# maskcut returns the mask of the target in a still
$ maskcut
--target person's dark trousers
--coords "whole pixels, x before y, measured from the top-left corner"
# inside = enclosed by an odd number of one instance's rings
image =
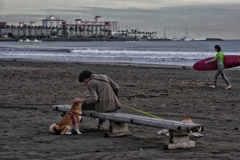
[[[107,111],[104,113],[117,113],[118,111],[118,109],[115,109]],[[103,119],[99,119],[99,123],[97,124],[101,125],[107,120]]]
[[[82,103],[81,106],[82,110],[94,110],[95,106],[95,103],[92,103],[88,104]]]
[[[82,108],[83,112],[85,110],[95,110],[95,103],[92,103],[88,104],[82,103],[81,107],[82,105]],[[115,109],[107,111],[104,113],[117,113],[118,111],[118,109]],[[106,120],[104,119],[99,119],[98,125],[102,125]]]

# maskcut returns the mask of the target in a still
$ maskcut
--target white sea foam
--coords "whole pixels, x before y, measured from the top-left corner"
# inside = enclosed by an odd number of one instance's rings
[[[87,43],[71,42],[55,42],[35,44],[26,44],[9,42],[4,45],[0,44],[0,58],[15,58],[34,59],[41,60],[60,61],[83,62],[102,62],[133,63],[156,64],[165,64],[184,65],[189,66],[193,65],[196,61],[206,57],[214,56],[215,52],[213,51],[213,47],[215,43],[210,44],[206,42],[194,42],[190,43],[180,42],[168,42],[160,43],[154,42],[122,43],[108,42],[104,43],[96,42]],[[229,51],[224,54],[238,54],[240,50],[238,43],[232,42],[228,44],[228,45],[222,42],[226,46],[230,45],[236,47],[231,47]],[[204,47],[208,49],[203,50]]]

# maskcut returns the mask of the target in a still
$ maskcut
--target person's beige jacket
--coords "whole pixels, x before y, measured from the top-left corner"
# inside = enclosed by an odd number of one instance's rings
[[[106,75],[94,74],[93,73],[90,77],[90,80],[87,85],[89,92],[90,96],[84,99],[85,103],[88,104],[96,102],[95,105],[95,110],[98,112],[106,112],[110,110],[117,109],[121,108],[121,105],[115,93],[118,93],[119,87],[111,78]]]

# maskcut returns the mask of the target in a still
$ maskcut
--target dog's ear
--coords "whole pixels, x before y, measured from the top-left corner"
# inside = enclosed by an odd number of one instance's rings
[[[186,117],[187,119],[191,119],[191,117],[187,116]]]
[[[184,120],[190,120],[192,119],[188,116],[184,115],[185,116],[181,119]]]

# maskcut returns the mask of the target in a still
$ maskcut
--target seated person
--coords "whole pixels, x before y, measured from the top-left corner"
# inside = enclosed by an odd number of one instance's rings
[[[118,111],[121,107],[121,105],[117,97],[119,91],[119,87],[109,76],[100,74],[94,74],[87,70],[85,70],[80,73],[79,77],[79,81],[84,83],[87,84],[87,87],[90,95],[87,97],[83,99],[84,98],[75,98],[73,102],[77,102],[82,103],[82,109],[85,110],[93,109],[98,112],[118,112]],[[99,119],[98,128],[101,129],[104,127],[102,126],[105,121],[104,119]]]

